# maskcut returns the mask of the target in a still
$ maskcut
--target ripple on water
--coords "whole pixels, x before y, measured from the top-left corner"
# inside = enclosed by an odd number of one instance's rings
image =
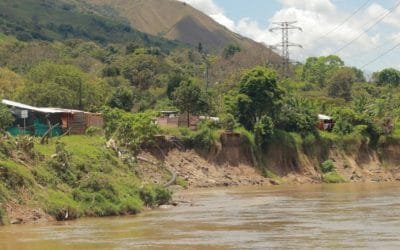
[[[264,249],[268,248],[289,249],[301,249],[318,248],[339,249],[343,248],[400,249],[400,199],[399,184],[373,185],[369,184],[343,185],[304,186],[221,190],[222,189],[188,193],[195,202],[194,206],[182,206],[177,208],[151,211],[137,216],[94,219],[84,219],[73,222],[57,223],[40,226],[13,226],[0,228],[0,249],[38,250],[57,249],[61,250],[122,249]]]

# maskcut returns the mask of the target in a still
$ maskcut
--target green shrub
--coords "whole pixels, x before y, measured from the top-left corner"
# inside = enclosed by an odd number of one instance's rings
[[[119,213],[122,214],[135,214],[141,211],[140,210],[140,209],[142,206],[143,205],[141,201],[138,197],[129,197],[122,200],[119,206]]]
[[[188,186],[188,182],[183,178],[179,176],[176,178],[176,185],[178,185],[186,189]]]
[[[255,138],[254,134],[243,127],[240,127],[235,129],[235,132],[241,134],[244,139],[244,143],[251,147],[251,148],[255,148],[256,146],[255,142]]]
[[[13,189],[23,187],[27,187],[27,188],[32,186],[34,182],[34,178],[33,177],[29,170],[24,166],[18,164],[12,161],[8,160],[9,161],[0,161],[0,181],[5,184],[8,189]]]
[[[50,190],[45,198],[44,196],[45,209],[47,213],[53,216],[60,221],[65,220],[69,220],[78,218],[81,214],[79,207],[77,202],[72,199],[69,195],[59,191],[52,191]]]
[[[0,132],[1,132],[6,129],[10,126],[11,126],[14,121],[14,119],[10,110],[8,107],[0,103]]]
[[[140,191],[139,193],[141,198],[147,207],[154,207],[160,205],[166,204],[171,198],[171,192],[168,190],[162,187],[155,185],[145,185]]]
[[[2,208],[0,203],[0,205],[0,225],[6,225],[8,220],[7,219],[7,214],[4,208],[3,207]]]
[[[327,160],[323,162],[320,166],[322,173],[329,173],[334,171],[335,169],[335,168],[334,164],[332,160]]]
[[[86,134],[86,135],[90,136],[101,135],[102,133],[102,129],[98,127],[90,126],[92,127],[87,128],[85,132]]]
[[[233,115],[228,113],[229,114],[224,115],[221,120],[222,120],[222,124],[224,129],[228,131],[233,131],[235,127],[236,123],[235,119]]]
[[[261,147],[268,144],[270,140],[274,133],[274,123],[271,117],[265,115],[263,116],[262,116],[260,120],[255,123],[254,127],[255,141],[258,146]]]
[[[323,175],[322,178],[325,183],[344,183],[345,181],[343,177],[339,175],[336,171],[332,171],[334,172],[330,172]]]
[[[212,129],[207,126],[202,126],[196,131],[192,131],[188,129],[180,129],[181,133],[183,142],[186,147],[199,149],[207,151],[211,149],[212,146],[216,144],[217,139],[215,134],[215,130]]]

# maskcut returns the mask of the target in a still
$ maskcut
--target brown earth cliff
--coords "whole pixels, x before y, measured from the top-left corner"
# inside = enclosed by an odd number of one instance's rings
[[[151,148],[142,153],[139,159],[146,159],[154,163],[161,162],[163,165],[151,164],[142,161],[139,168],[138,172],[146,179],[161,183],[166,179],[167,173],[161,174],[160,168],[176,173],[179,178],[185,180],[189,187],[205,187],[247,185],[267,185],[283,183],[293,184],[310,183],[322,183],[322,173],[319,165],[326,160],[332,160],[339,175],[343,177],[346,182],[371,182],[394,181],[400,180],[400,143],[395,141],[385,143],[377,149],[372,149],[364,142],[350,146],[353,150],[346,150],[335,145],[324,147],[317,143],[307,147],[289,147],[281,144],[277,145],[270,145],[266,151],[262,153],[263,163],[258,165],[251,149],[244,141],[243,135],[233,133],[222,133],[219,144],[214,146],[209,152],[203,152],[193,149],[186,149],[176,143],[175,139],[165,138],[159,138],[158,146]]]

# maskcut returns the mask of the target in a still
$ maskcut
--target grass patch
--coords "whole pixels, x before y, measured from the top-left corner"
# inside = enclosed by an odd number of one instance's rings
[[[13,161],[9,160],[4,160],[0,161],[0,181],[5,184],[5,185],[8,189],[12,189],[24,187],[27,188],[32,187],[34,182],[34,178],[30,171],[24,166]]]
[[[59,220],[68,220],[77,218],[81,216],[102,216],[132,214],[138,213],[144,205],[152,207],[168,202],[171,197],[171,193],[161,186],[146,186],[140,189],[141,181],[135,174],[134,165],[126,164],[111,151],[105,147],[105,138],[96,135],[90,136],[81,135],[50,139],[49,144],[40,145],[36,138],[33,149],[41,156],[30,160],[29,166],[14,162],[1,152],[0,161],[0,203],[5,202],[11,197],[16,198],[22,202],[26,202],[18,191],[18,187],[26,189],[34,194],[32,199],[26,204],[39,204],[45,211]],[[0,145],[4,145],[5,153],[12,155],[19,153],[19,148],[10,148],[6,142],[2,141]]]
[[[66,220],[78,218],[81,214],[80,210],[79,205],[72,197],[72,196],[64,192],[58,191],[48,190],[46,194],[42,196],[42,199],[45,207],[45,211],[49,214],[53,216],[58,220]]]
[[[324,174],[323,174],[322,178],[323,182],[328,183],[342,183],[346,182],[344,178],[338,173],[335,171],[331,172],[328,173]]]
[[[188,182],[183,178],[179,176],[176,178],[176,185],[178,185],[186,189],[187,187],[188,189]]]
[[[140,196],[142,200],[143,200],[146,206],[150,207],[154,207],[160,205],[166,204],[171,198],[171,192],[168,190],[161,187],[157,185],[145,185],[140,191]]]

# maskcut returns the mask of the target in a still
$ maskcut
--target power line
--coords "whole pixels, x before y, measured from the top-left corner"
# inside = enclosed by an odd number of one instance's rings
[[[392,51],[399,47],[400,47],[400,43],[397,43],[397,44],[388,50],[381,54],[380,55],[369,62],[365,64],[360,68],[363,69],[367,66],[375,62]]]
[[[363,31],[356,37],[341,47],[332,54],[336,54],[338,53],[347,47],[355,41],[359,39],[362,35],[369,31],[377,25],[382,21],[389,15],[400,5],[400,0],[396,5],[391,8],[387,13],[381,15],[380,18],[369,27],[365,30]]]
[[[330,34],[334,32],[344,25],[346,23],[357,14],[369,3],[371,2],[371,0],[367,0],[349,16],[341,23],[336,26],[332,29],[317,39],[315,40],[317,41],[321,40],[321,39],[326,37]]]
[[[392,41],[388,41],[383,44],[374,46],[374,47],[364,50],[360,52],[354,53],[355,54],[341,56],[341,58],[348,59],[362,58],[372,53],[376,53],[379,50],[390,45],[394,42],[395,42],[395,39],[392,39]]]
[[[276,46],[282,47],[282,51],[281,55],[282,57],[283,73],[285,77],[289,77],[289,66],[290,60],[289,47],[303,47],[300,45],[289,42],[289,30],[298,30],[302,31],[303,30],[299,27],[294,25],[298,21],[294,21],[288,22],[289,21],[286,21],[282,22],[273,22],[274,26],[270,29],[270,33],[276,30],[280,30],[282,33],[282,39],[281,43]]]

